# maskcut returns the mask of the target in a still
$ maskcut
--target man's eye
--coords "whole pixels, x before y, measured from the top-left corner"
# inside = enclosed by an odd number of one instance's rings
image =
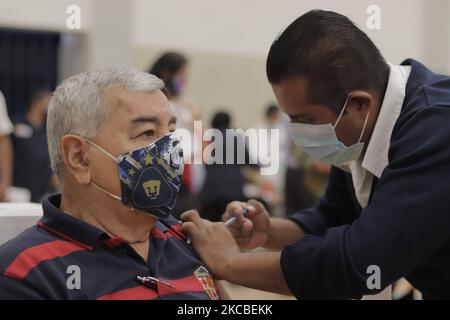
[[[154,137],[155,133],[154,130],[148,130],[144,132],[140,135],[142,136],[147,137]]]

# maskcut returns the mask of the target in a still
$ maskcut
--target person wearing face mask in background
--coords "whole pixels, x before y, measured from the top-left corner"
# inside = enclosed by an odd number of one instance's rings
[[[428,299],[450,299],[450,147],[450,77],[434,73],[417,61],[409,59],[398,65],[388,64],[372,41],[346,17],[334,12],[313,10],[296,19],[272,44],[267,60],[267,74],[280,107],[291,119],[291,132],[294,142],[306,153],[333,166],[326,191],[316,206],[296,213],[286,220],[270,218],[265,208],[255,201],[230,203],[223,218],[238,217],[232,226],[204,221],[194,212],[185,213],[183,227],[190,234],[194,247],[212,272],[219,278],[257,289],[293,295],[300,299],[356,299],[379,292],[403,276]],[[270,252],[241,252],[240,248],[251,249],[257,247],[270,248]]]
[[[188,81],[189,66],[188,60],[183,54],[176,52],[166,52],[159,57],[149,69],[149,73],[155,75],[164,81],[165,85],[165,93],[169,100],[170,107],[177,120],[177,128],[188,130],[192,138],[194,134],[194,121],[201,120],[201,112],[195,105],[185,99],[184,95]],[[178,201],[173,213],[177,218],[184,211],[195,208],[199,208],[198,194],[203,184],[205,174],[203,165],[194,164],[193,160],[195,156],[201,156],[202,146],[196,144],[199,139],[193,138],[193,145],[189,151],[184,145],[186,159],[191,159],[190,163],[185,164],[183,179]]]
[[[56,179],[50,167],[50,162],[48,153],[45,123],[48,106],[52,94],[46,89],[38,89],[33,92],[27,113],[14,119],[14,131],[12,135],[12,142],[14,153],[13,185],[16,187],[25,188],[31,192],[31,202],[40,202],[45,195],[57,187]]]
[[[164,83],[153,75],[128,68],[114,68],[84,72],[65,80],[55,91],[48,110],[47,133],[51,165],[61,184],[61,194],[51,195],[43,200],[43,217],[37,224],[0,247],[0,299],[216,299],[227,296],[188,243],[179,223],[171,214],[179,191],[183,169],[183,152],[175,132],[175,120],[163,91]]]

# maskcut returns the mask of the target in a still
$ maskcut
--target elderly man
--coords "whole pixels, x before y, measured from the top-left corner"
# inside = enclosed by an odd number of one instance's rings
[[[170,111],[167,99],[162,92],[163,82],[155,76],[132,69],[115,68],[104,70],[96,70],[77,75],[63,82],[55,91],[48,110],[47,133],[51,165],[62,186],[62,194],[47,197],[43,203],[44,216],[39,222],[0,248],[0,298],[7,299],[215,299],[219,297],[217,287],[208,271],[188,244],[179,224],[170,214],[178,193],[183,166],[182,150],[179,142],[174,135],[175,119]]]

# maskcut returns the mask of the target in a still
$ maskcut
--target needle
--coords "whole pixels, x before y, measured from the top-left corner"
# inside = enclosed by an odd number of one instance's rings
[[[237,216],[235,216],[229,219],[225,222],[225,225],[228,226],[232,225],[237,219]],[[247,208],[243,208],[243,216],[245,217],[247,216],[249,211],[248,210]]]

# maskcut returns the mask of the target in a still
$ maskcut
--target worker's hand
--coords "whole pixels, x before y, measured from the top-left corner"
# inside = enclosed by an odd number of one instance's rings
[[[268,212],[264,206],[258,201],[254,200],[250,200],[246,203],[236,201],[229,203],[222,218],[223,221],[227,221],[232,217],[237,217],[237,219],[229,228],[235,239],[241,249],[252,249],[265,246],[269,236],[270,224],[270,217]],[[244,208],[248,209],[248,213],[245,217],[243,216]]]
[[[199,256],[216,278],[221,279],[228,279],[227,272],[230,272],[230,268],[227,267],[231,260],[238,255],[240,255],[240,250],[228,228],[221,222],[215,223],[202,219],[197,211],[192,210],[184,213],[180,217],[183,222],[182,227],[185,232],[190,236],[193,246]]]

